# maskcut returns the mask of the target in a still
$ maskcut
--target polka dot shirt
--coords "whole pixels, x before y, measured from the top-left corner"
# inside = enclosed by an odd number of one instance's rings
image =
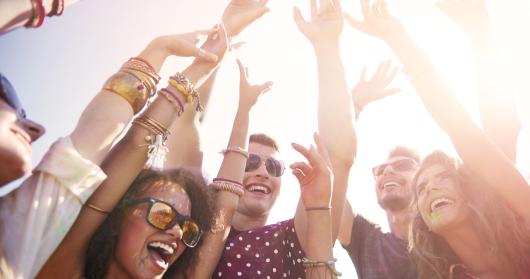
[[[256,229],[245,231],[238,231],[232,228],[227,240],[222,256],[214,273],[211,278],[263,278],[267,279],[284,278],[305,278],[304,269],[302,265],[302,259],[305,255],[300,246],[294,227],[294,219],[284,221]]]

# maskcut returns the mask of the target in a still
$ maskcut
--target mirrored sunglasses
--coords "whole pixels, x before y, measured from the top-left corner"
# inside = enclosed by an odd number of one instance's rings
[[[130,206],[143,203],[148,203],[148,209],[145,217],[147,222],[156,229],[163,230],[167,230],[178,224],[182,231],[182,242],[188,247],[193,248],[198,244],[203,232],[198,223],[197,223],[188,216],[182,215],[169,204],[154,198],[147,198],[130,202]]]
[[[282,161],[270,157],[265,160],[265,164],[267,172],[272,176],[276,177],[280,177],[283,173],[285,169],[285,167]],[[253,171],[257,169],[261,166],[263,160],[259,155],[255,154],[249,154],[249,158],[248,158],[246,163],[245,172],[248,172]]]

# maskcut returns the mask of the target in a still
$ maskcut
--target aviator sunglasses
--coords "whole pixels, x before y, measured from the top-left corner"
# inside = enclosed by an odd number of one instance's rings
[[[382,164],[374,167],[372,170],[374,177],[377,177],[383,174],[384,170],[389,166],[392,166],[392,169],[396,171],[409,171],[415,168],[417,163],[413,160],[408,158],[402,158],[404,159],[397,160],[393,162],[389,163]]]
[[[132,201],[128,206],[131,206],[143,203],[148,203],[148,209],[145,216],[147,222],[156,229],[162,230],[166,230],[171,228],[178,223],[183,233],[182,238],[183,243],[188,247],[193,248],[198,244],[203,232],[199,225],[188,216],[184,216],[179,213],[169,204],[154,198],[146,198]]]
[[[280,177],[283,173],[285,169],[285,167],[282,161],[270,157],[265,160],[265,164],[267,172],[272,176],[276,177]],[[263,159],[258,155],[256,154],[249,154],[249,156],[246,163],[245,172],[249,172],[258,169],[261,165]]]

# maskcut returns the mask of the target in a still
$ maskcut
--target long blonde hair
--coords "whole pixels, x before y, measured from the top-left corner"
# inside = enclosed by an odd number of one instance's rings
[[[503,200],[498,198],[496,194],[483,186],[486,182],[480,180],[466,170],[465,166],[440,151],[436,151],[425,158],[413,181],[414,188],[416,186],[419,175],[427,168],[434,165],[439,165],[455,171],[465,200],[471,214],[470,221],[475,230],[480,241],[485,247],[490,247],[490,251],[498,259],[501,266],[518,274],[523,274],[529,271],[530,263],[530,226],[523,218],[513,211],[509,204]],[[420,215],[417,205],[417,193],[412,204],[414,214],[409,235],[409,249],[416,263],[419,278],[434,278],[445,279],[450,278],[449,269],[452,264],[460,263],[458,256],[454,253],[446,241],[440,236],[430,231]]]

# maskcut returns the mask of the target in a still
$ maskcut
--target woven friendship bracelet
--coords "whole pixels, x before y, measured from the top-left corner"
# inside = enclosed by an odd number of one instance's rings
[[[339,277],[343,274],[337,271],[334,265],[337,261],[336,257],[326,261],[313,260],[305,257],[302,259],[302,263],[304,267],[304,269],[311,269],[317,267],[327,267],[330,272],[334,275],[338,277]]]
[[[184,107],[181,101],[170,91],[164,88],[158,91],[158,94],[163,96],[167,100],[174,105],[177,110],[177,115],[180,116],[181,116],[184,111]]]

